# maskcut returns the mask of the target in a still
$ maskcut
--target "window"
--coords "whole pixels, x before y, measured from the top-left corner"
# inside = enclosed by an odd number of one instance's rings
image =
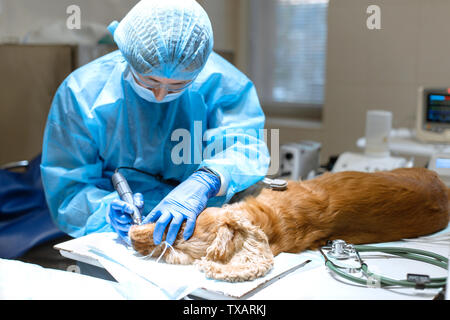
[[[265,111],[292,116],[301,109],[320,110],[324,102],[326,53],[327,33],[327,22],[328,0],[251,0],[250,5],[249,42],[249,76],[254,82]]]

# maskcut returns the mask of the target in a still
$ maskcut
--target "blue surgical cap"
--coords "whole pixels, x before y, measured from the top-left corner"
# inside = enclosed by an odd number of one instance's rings
[[[120,23],[114,22],[109,26],[109,30],[113,33],[114,39],[120,50],[127,61],[135,70],[143,75],[150,75],[165,78],[188,80],[194,79],[203,68],[213,48],[213,33],[211,23],[206,12],[195,0],[142,0],[126,15]]]

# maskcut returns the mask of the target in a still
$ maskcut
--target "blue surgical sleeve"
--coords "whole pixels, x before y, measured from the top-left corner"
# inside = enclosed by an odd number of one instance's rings
[[[254,84],[247,78],[241,74],[233,78],[233,83],[224,83],[211,99],[216,99],[214,103],[215,108],[210,116],[208,128],[206,133],[207,145],[206,156],[200,166],[206,166],[220,174],[226,189],[218,202],[228,202],[234,194],[247,188],[262,179],[267,173],[270,162],[270,157],[264,138],[264,127],[265,117],[260,105]],[[219,195],[223,192],[221,187]]]
[[[102,176],[102,166],[95,143],[95,130],[90,130],[90,125],[95,119],[83,116],[75,94],[64,82],[57,91],[47,120],[47,124],[44,135],[44,141],[41,166],[42,180],[47,200],[52,217],[61,230],[74,237],[78,237],[90,233],[112,231],[111,227],[106,221],[106,213],[110,202],[117,198],[117,193],[111,189],[109,180]]]

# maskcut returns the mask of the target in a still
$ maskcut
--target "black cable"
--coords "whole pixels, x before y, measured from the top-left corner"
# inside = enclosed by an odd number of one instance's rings
[[[172,179],[164,179],[162,175],[158,174],[153,174],[143,170],[132,167],[124,166],[122,166],[115,169],[115,173],[122,169],[133,170],[140,173],[145,174],[154,178],[163,183],[174,186],[178,186],[180,183],[179,181]]]

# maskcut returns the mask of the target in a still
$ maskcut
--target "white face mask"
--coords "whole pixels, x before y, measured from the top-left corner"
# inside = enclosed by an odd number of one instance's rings
[[[176,99],[182,95],[185,92],[186,88],[182,91],[176,93],[168,94],[160,101],[157,100],[152,90],[147,89],[139,85],[135,80],[131,72],[128,68],[125,72],[125,74],[124,79],[129,83],[137,95],[138,95],[143,99],[150,102],[155,103],[163,103],[170,102]]]

